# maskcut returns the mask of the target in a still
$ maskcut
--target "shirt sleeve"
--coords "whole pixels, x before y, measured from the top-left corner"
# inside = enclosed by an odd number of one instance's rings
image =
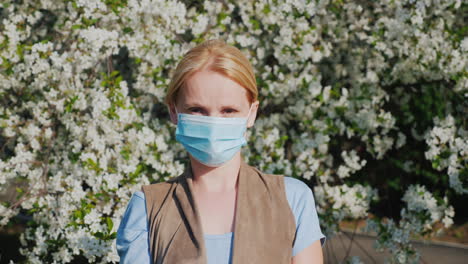
[[[296,236],[293,247],[293,256],[297,255],[297,254],[317,240],[320,239],[323,248],[326,238],[321,231],[312,190],[303,182],[297,179],[290,177],[285,177],[285,185],[287,198],[295,218],[296,222]]]
[[[133,195],[128,204],[125,212],[123,216],[117,232],[116,245],[117,250],[120,257],[120,264],[135,263],[150,263],[150,256],[147,225],[145,200],[143,192],[137,190]]]

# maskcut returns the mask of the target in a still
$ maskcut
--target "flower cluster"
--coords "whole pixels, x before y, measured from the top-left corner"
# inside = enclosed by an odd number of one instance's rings
[[[424,186],[418,185],[410,185],[402,199],[406,203],[406,207],[401,210],[402,217],[398,223],[391,219],[382,220],[372,219],[368,220],[365,229],[377,232],[379,236],[375,246],[378,250],[389,249],[392,254],[389,260],[392,263],[419,263],[420,257],[419,253],[415,251],[410,239],[416,236],[425,235],[430,235],[436,233],[432,230],[436,223],[442,223],[446,228],[452,225],[454,213],[453,207],[449,205],[447,198],[437,200],[432,193],[428,192]],[[442,231],[440,228],[435,231]]]
[[[468,182],[468,131],[463,129],[463,127],[457,128],[455,124],[455,120],[453,116],[449,115],[442,120],[437,117],[434,118],[434,127],[425,135],[425,140],[429,148],[425,153],[425,157],[432,162],[433,167],[438,170],[446,169],[449,176],[449,182],[451,187],[457,192],[463,194],[468,193],[468,187],[466,183]]]
[[[434,86],[462,99],[468,91],[468,40],[464,33],[464,17],[468,4],[459,0],[420,1],[416,0],[389,0],[361,2],[328,0],[306,1],[238,1],[116,0],[110,1],[82,0],[15,1],[0,4],[0,192],[15,185],[18,197],[0,203],[0,226],[6,225],[19,213],[31,220],[21,238],[21,253],[32,263],[67,263],[83,258],[92,263],[117,263],[118,257],[115,248],[116,231],[131,195],[145,184],[166,180],[182,173],[186,160],[186,151],[175,140],[175,126],[169,120],[163,100],[176,64],[187,50],[208,39],[220,38],[242,50],[254,66],[259,90],[260,111],[254,127],[248,130],[249,145],[242,149],[249,162],[265,172],[297,177],[313,185],[322,226],[328,235],[338,230],[337,221],[367,217],[371,202],[377,202],[377,192],[384,187],[371,182],[377,175],[368,167],[387,163],[389,155],[415,141],[421,141],[427,148],[425,157],[435,166],[432,173],[442,179],[446,173],[450,179],[439,185],[466,194],[467,156],[467,132],[463,128],[463,109],[447,100],[439,100],[447,112],[434,114],[434,124],[425,124],[407,105],[422,94],[429,95]],[[408,206],[402,213],[402,222],[396,224],[391,221],[376,230],[382,235],[394,229],[403,232],[424,233],[441,221],[449,227],[454,213],[448,202],[435,195],[417,195],[426,187],[403,184],[401,188]],[[403,162],[404,171],[410,173],[420,161],[408,159]],[[410,259],[409,251],[393,250],[397,259]],[[411,216],[424,215],[424,220]],[[431,205],[430,211],[420,208]]]
[[[318,212],[325,216],[321,221],[327,222],[326,229],[326,234],[333,234],[338,228],[337,224],[342,220],[347,219],[358,219],[367,216],[368,211],[371,201],[378,200],[377,191],[368,186],[365,186],[358,184],[351,186],[344,184],[342,185],[330,186],[326,184],[317,186],[314,189],[314,193],[316,198],[316,202],[318,206]]]

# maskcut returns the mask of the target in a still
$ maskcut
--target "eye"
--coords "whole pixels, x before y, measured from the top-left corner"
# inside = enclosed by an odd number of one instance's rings
[[[201,112],[201,109],[199,108],[190,108],[189,111],[199,113]]]
[[[237,112],[237,110],[231,108],[227,108],[226,110],[225,108],[225,112],[229,114],[231,114]]]

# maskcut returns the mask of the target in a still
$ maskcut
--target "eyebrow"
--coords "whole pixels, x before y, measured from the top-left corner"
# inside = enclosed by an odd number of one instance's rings
[[[197,103],[189,103],[182,105],[185,107],[183,108],[187,108],[196,107],[205,108],[204,106]],[[228,108],[239,109],[239,107],[235,105],[223,105],[222,108]]]

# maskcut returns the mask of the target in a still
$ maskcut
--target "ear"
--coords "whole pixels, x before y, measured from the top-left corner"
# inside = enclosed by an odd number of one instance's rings
[[[175,105],[171,103],[172,104],[168,105],[168,110],[170,117],[172,123],[176,125],[177,125],[177,117],[175,109]]]
[[[247,122],[247,128],[249,128],[253,126],[256,119],[258,107],[259,107],[259,102],[257,99],[252,105],[252,107],[249,118]]]

